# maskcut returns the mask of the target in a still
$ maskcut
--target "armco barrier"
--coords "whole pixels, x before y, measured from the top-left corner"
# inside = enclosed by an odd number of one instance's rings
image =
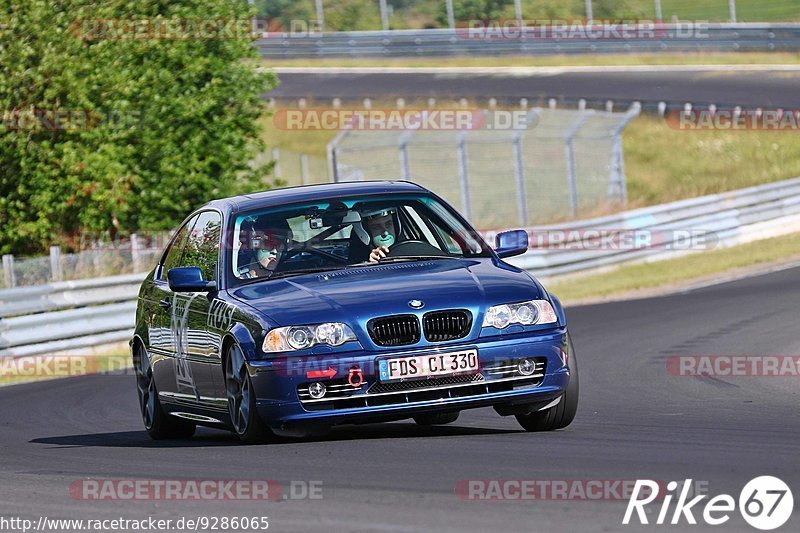
[[[751,240],[750,234],[757,232],[761,236],[768,225],[776,226],[771,233],[779,234],[782,225],[786,230],[799,229],[785,224],[797,224],[793,217],[800,217],[800,177],[779,182],[622,212],[618,214],[551,226],[530,228],[538,233],[555,231],[582,236],[582,230],[597,229],[615,231],[643,230],[668,236],[672,230],[693,230],[706,232],[713,236],[718,247]],[[573,241],[571,249],[534,249],[508,262],[547,278],[588,271],[621,263],[644,260],[655,260],[679,254],[682,250],[666,250],[673,242],[668,241],[660,248],[618,248],[598,249],[587,238],[584,243]],[[488,240],[492,242],[492,235],[487,233]]]
[[[471,56],[568,54],[601,53],[644,53],[718,51],[800,51],[800,23],[730,23],[696,24],[687,37],[687,23],[681,24],[659,24],[655,37],[648,36],[625,38],[547,38],[471,38],[467,29],[444,29],[332,32],[320,34],[287,34],[273,33],[255,42],[263,58],[297,58],[325,57],[329,58]]]
[[[671,230],[698,230],[714,235],[716,243],[723,246],[792,231],[800,231],[800,177],[794,179],[619,213],[613,215],[551,226],[529,228],[534,233],[558,232],[576,236],[570,244],[575,245],[575,250],[533,248],[523,255],[508,261],[531,271],[538,276],[550,279],[625,263],[673,257],[686,252],[682,249],[595,248],[584,230],[622,231],[641,230],[671,236]],[[135,317],[135,297],[144,274],[55,283],[41,286],[0,290],[0,356],[23,356],[57,352],[123,341],[130,338]],[[483,233],[491,243],[496,232]]]
[[[129,275],[52,283],[44,285],[0,290],[0,356],[13,356],[31,355],[83,348],[127,340],[133,328],[135,309],[135,299],[144,274]]]

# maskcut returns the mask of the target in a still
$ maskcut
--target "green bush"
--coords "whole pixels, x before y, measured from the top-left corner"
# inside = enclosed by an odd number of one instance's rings
[[[0,253],[37,254],[51,244],[64,244],[68,236],[81,232],[160,230],[171,228],[197,206],[213,198],[271,186],[265,180],[268,168],[251,168],[250,161],[261,146],[257,119],[264,113],[260,96],[278,83],[272,74],[255,71],[250,60],[258,56],[248,37],[209,39],[167,39],[107,39],[113,34],[87,31],[87,21],[102,19],[248,19],[252,14],[246,0],[112,0],[101,2],[90,0],[0,0],[0,109],[4,115],[0,128]],[[18,124],[15,113],[40,115],[35,128]],[[73,114],[63,127],[52,127],[53,111]],[[88,115],[90,124],[80,125]]]

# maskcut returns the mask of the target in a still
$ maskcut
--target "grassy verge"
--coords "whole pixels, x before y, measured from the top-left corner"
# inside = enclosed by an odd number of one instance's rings
[[[346,2],[329,0],[325,2],[325,21],[327,30],[375,30],[382,27],[378,2],[367,0],[360,1],[350,0]],[[447,28],[446,6],[442,0],[405,0],[392,2],[388,20],[390,29]],[[724,0],[661,0],[662,18],[667,21],[674,19],[725,22],[731,18],[728,3]],[[800,7],[792,0],[736,0],[737,21],[743,22],[783,21],[800,20]],[[596,20],[654,20],[656,12],[653,0],[594,0],[593,15]],[[524,19],[556,19],[580,20],[586,17],[585,3],[581,0],[524,0],[520,5]],[[511,19],[517,17],[513,1],[489,1],[467,1],[455,2],[455,18],[458,24],[472,19]],[[291,19],[314,19],[315,8],[313,0],[274,0],[270,2],[257,2],[261,7],[260,14],[267,18],[278,16],[287,27]]]
[[[800,257],[800,233],[794,233],[784,236],[766,239],[732,247],[702,252],[672,259],[645,264],[623,266],[616,270],[599,274],[583,276],[548,284],[547,288],[555,294],[566,304],[584,300],[632,294],[639,291],[695,281],[717,278],[721,275]]]
[[[613,66],[658,65],[706,65],[710,64],[729,65],[768,64],[800,64],[800,54],[784,52],[736,52],[720,53],[665,53],[661,54],[561,55],[505,57],[453,57],[431,58],[331,58],[284,60],[269,59],[264,62],[265,66],[274,68],[281,67],[517,67],[540,66],[552,67],[563,66]]]
[[[630,123],[623,133],[624,152],[630,207],[652,205],[687,198],[722,192],[800,176],[800,137],[792,132],[742,131],[684,131],[669,127],[662,119],[652,116],[641,116]]]

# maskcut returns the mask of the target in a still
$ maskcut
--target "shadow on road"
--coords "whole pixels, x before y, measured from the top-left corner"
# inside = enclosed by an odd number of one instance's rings
[[[382,439],[423,438],[470,436],[524,433],[520,430],[490,429],[465,426],[442,426],[422,427],[412,423],[385,423],[359,426],[350,426],[338,427],[325,434],[298,438],[283,437],[268,445],[273,446],[289,445],[294,447],[318,442]],[[154,441],[143,431],[127,431],[83,434],[33,438],[30,443],[53,445],[59,447],[112,447],[135,448],[188,448],[238,445],[240,441],[231,433],[215,429],[198,428],[198,433],[190,439]]]

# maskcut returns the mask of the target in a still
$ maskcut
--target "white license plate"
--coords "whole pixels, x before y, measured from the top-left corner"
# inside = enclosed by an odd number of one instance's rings
[[[402,379],[415,379],[436,376],[446,376],[479,371],[477,350],[472,349],[456,352],[430,354],[406,357],[383,359],[379,361],[379,376],[381,381],[388,381]]]

